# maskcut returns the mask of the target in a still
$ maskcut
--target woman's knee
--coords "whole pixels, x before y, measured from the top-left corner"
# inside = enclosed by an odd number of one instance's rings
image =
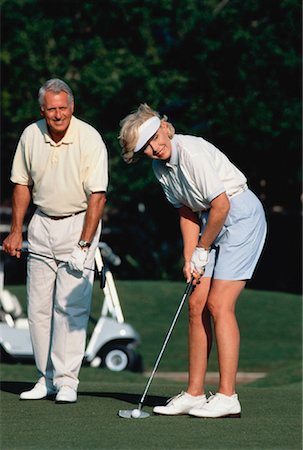
[[[192,323],[197,321],[200,325],[202,320],[203,311],[205,307],[205,303],[206,302],[201,299],[193,298],[195,299],[190,299],[188,305],[188,313],[189,321]]]
[[[224,301],[224,298],[216,299],[218,298],[210,297],[207,302],[207,307],[213,319],[231,314],[235,314],[235,303],[233,302],[228,302]]]
[[[245,285],[245,282],[239,281],[215,280],[210,291],[207,301],[207,306],[213,318],[223,315],[231,314],[235,314],[235,309],[238,298]]]
[[[217,302],[215,302],[209,299],[207,303],[207,307],[210,314],[214,319],[219,313],[220,311],[220,305],[217,304]]]
[[[189,321],[191,322],[196,320],[200,318],[201,321],[202,310],[199,306],[192,303],[189,303],[188,312]]]

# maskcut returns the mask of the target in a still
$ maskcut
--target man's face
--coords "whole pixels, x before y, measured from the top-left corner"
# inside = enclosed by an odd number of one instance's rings
[[[68,95],[66,92],[62,91],[60,93],[56,93],[48,90],[45,94],[43,107],[42,105],[41,110],[41,115],[45,118],[51,137],[56,141],[61,140],[65,134],[69,126],[74,109],[74,103],[70,103]]]

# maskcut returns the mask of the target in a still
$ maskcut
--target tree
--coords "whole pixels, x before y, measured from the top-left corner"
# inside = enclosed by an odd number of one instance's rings
[[[178,271],[177,246],[173,255],[168,256],[166,269],[158,266],[177,237],[178,231],[175,226],[175,212],[166,206],[167,222],[167,234],[159,237],[159,228],[164,200],[148,163],[128,167],[121,160],[118,139],[120,120],[143,101],[167,115],[179,133],[201,135],[223,150],[247,175],[252,189],[260,196],[269,212],[274,205],[280,205],[287,210],[300,210],[301,129],[300,110],[300,5],[294,0],[268,1],[254,0],[244,1],[188,0],[130,0],[76,0],[72,1],[4,0],[2,4],[2,43],[1,54],[2,86],[2,165],[2,203],[9,201],[11,189],[8,179],[9,169],[17,140],[24,127],[39,117],[37,93],[40,86],[47,78],[58,77],[67,81],[75,92],[76,115],[96,127],[105,139],[110,155],[110,182],[108,204],[108,225],[112,229],[121,228],[121,219],[138,244],[129,259],[143,272],[163,276],[172,272],[171,265]],[[152,256],[148,262],[142,256],[142,245],[148,245]],[[123,238],[120,251],[127,253]]]

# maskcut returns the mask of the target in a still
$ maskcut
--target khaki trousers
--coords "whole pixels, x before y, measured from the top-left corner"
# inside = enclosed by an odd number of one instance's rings
[[[33,216],[28,229],[29,252],[33,252],[50,257],[55,258],[54,260],[29,254],[27,269],[27,293],[29,325],[36,366],[40,375],[39,381],[48,385],[54,384],[58,388],[66,384],[76,390],[79,382],[78,377],[85,350],[87,325],[90,311],[94,272],[86,269],[82,273],[71,271],[66,263],[58,261],[67,261],[73,249],[79,240],[83,225],[85,212],[65,219],[55,220],[49,218],[37,210]],[[96,248],[98,244],[101,228],[100,222],[85,263],[85,268],[94,268],[94,257]]]

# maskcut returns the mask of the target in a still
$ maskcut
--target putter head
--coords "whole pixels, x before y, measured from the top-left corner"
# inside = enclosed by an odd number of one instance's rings
[[[140,416],[139,414],[138,417],[133,415],[133,412],[134,410],[119,410],[118,412],[118,416],[122,418],[135,419],[137,419],[146,418],[150,416],[150,414],[146,412],[140,410],[136,410],[140,412]]]

